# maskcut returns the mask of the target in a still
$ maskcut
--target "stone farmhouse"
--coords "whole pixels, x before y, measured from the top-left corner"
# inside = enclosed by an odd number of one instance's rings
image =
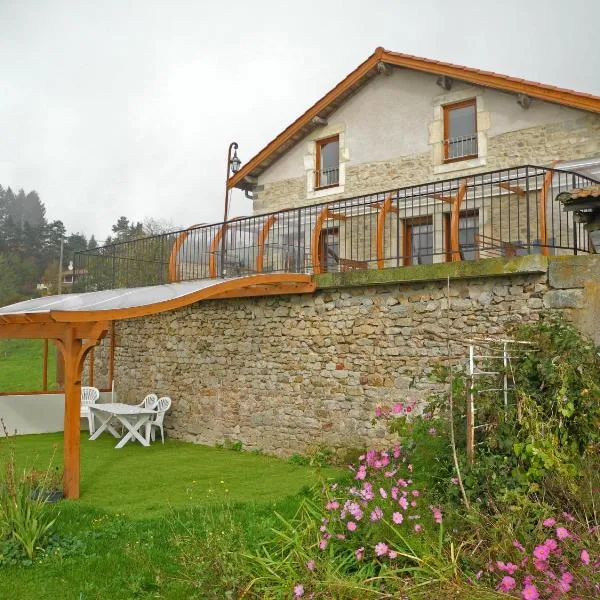
[[[97,248],[76,255],[74,289],[82,295],[34,306],[0,308],[0,335],[57,338],[64,349],[70,379],[64,440],[74,458],[78,445],[78,384],[84,359],[83,381],[108,390],[113,384],[120,400],[137,403],[151,390],[174,400],[165,426],[170,436],[210,444],[238,441],[245,447],[285,456],[323,444],[341,452],[385,435],[372,418],[376,406],[409,399],[419,403],[438,388],[432,370],[447,357],[448,340],[453,357],[466,356],[466,341],[478,336],[503,335],[514,323],[538,320],[545,311],[561,312],[600,343],[600,263],[590,225],[600,220],[585,217],[587,197],[596,199],[600,172],[600,97],[480,70],[378,49],[243,166],[233,161],[227,189],[241,188],[254,203],[251,216]]]
[[[370,422],[375,406],[410,397],[419,400],[436,388],[429,374],[446,353],[445,334],[457,340],[477,335],[501,334],[512,322],[538,319],[544,310],[563,311],[596,337],[593,313],[597,304],[593,292],[600,268],[583,225],[563,210],[555,196],[593,185],[600,177],[600,97],[479,70],[395,53],[380,48],[231,176],[228,187],[242,189],[253,199],[254,215],[227,223],[196,227],[160,238],[160,253],[148,239],[81,255],[78,266],[90,275],[80,282],[84,290],[289,272],[311,274],[315,291],[263,288],[240,297],[205,301],[153,316],[119,321],[96,354],[95,376],[107,386],[113,377],[120,397],[133,401],[151,389],[171,394],[175,404],[167,426],[172,436],[208,444],[238,439],[245,447],[287,456],[322,443],[337,448],[356,446],[383,433]],[[161,267],[133,269],[130,258],[143,254]],[[451,280],[451,315],[448,319],[445,296],[448,276]],[[109,278],[91,276],[109,261]],[[106,356],[115,356],[108,374]],[[452,353],[466,353],[458,343]]]

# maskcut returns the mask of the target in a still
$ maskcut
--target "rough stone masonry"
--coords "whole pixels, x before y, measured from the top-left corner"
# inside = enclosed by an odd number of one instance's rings
[[[320,275],[315,294],[208,301],[175,311],[116,323],[115,386],[121,400],[137,404],[150,391],[173,398],[173,406],[165,421],[168,434],[175,438],[211,445],[229,440],[241,441],[245,449],[255,449],[281,456],[308,452],[318,444],[337,449],[360,447],[385,435],[382,427],[371,423],[376,405],[425,398],[438,388],[432,377],[432,368],[447,357],[446,336],[450,336],[453,357],[467,356],[467,348],[462,341],[474,336],[502,335],[511,323],[537,321],[543,311],[561,311],[599,341],[600,257],[590,256],[551,258],[528,256],[514,259],[499,259]],[[447,277],[451,277],[449,312],[447,308]]]

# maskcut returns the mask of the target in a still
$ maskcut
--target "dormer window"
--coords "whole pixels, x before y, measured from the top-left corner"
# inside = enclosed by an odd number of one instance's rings
[[[477,133],[477,120],[476,99],[471,99],[444,106],[444,162],[450,162],[463,160],[477,158],[478,154]]]
[[[316,157],[315,180],[315,189],[321,189],[339,185],[339,135],[335,135],[316,142]]]

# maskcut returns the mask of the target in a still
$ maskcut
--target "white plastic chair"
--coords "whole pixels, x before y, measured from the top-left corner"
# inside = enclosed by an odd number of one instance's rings
[[[158,397],[155,393],[151,393],[146,396],[140,404],[137,406],[141,408],[146,408],[154,410],[158,402]]]
[[[158,400],[156,407],[157,413],[153,420],[149,422],[151,438],[153,442],[155,439],[155,433],[154,428],[156,427],[160,429],[162,442],[164,445],[164,432],[163,425],[164,417],[166,413],[170,408],[172,402],[169,397],[163,397]]]
[[[93,411],[90,410],[89,406],[95,404],[98,399],[99,399],[100,393],[98,389],[94,387],[81,386],[80,418],[88,418],[88,426],[90,434],[93,434],[95,430],[94,421],[94,416]]]

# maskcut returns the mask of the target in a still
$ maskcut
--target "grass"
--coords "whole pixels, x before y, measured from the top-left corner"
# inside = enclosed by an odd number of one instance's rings
[[[35,391],[42,390],[43,340],[18,340],[0,340],[0,392]],[[51,343],[48,354],[48,389],[55,389],[56,373],[56,353],[55,349]]]
[[[316,475],[311,469],[265,456],[172,441],[145,448],[130,443],[121,450],[114,449],[115,439],[105,436],[93,442],[83,439],[81,455],[81,500],[58,502],[57,532],[82,547],[74,554],[47,556],[30,566],[0,566],[0,598],[39,599],[74,599],[205,598],[202,592],[182,579],[177,550],[173,544],[174,538],[201,524],[210,510],[218,514],[226,504],[250,540],[257,544],[274,524],[273,510],[290,517],[297,508],[301,489],[316,483]],[[13,437],[18,462],[45,468],[56,448],[56,463],[61,461],[62,434]]]

